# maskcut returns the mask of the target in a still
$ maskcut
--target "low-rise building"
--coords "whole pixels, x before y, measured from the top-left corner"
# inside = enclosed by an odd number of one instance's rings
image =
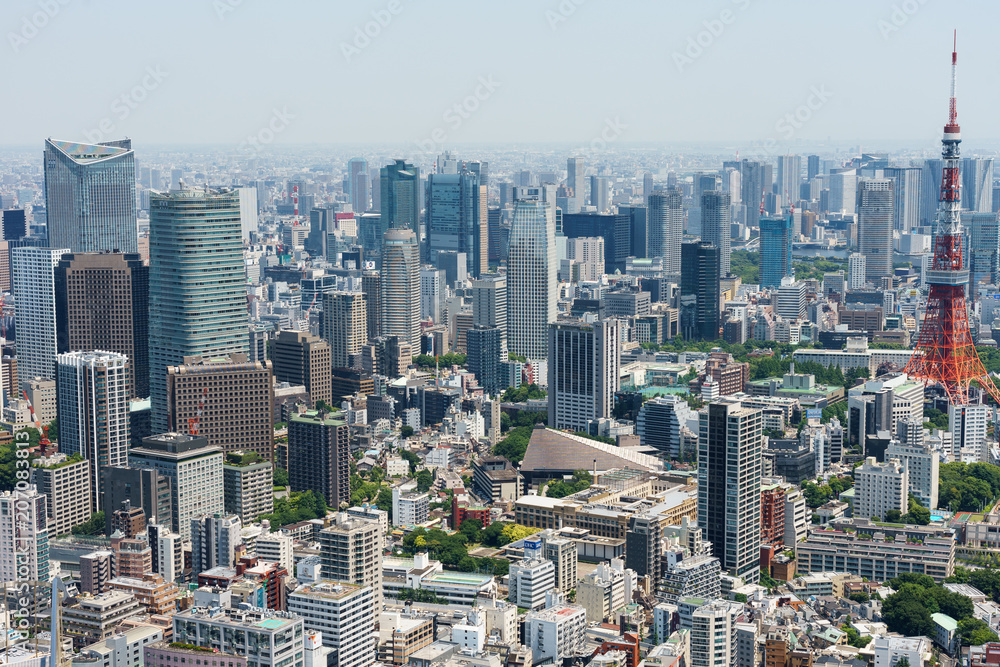
[[[63,633],[72,639],[75,648],[81,648],[109,638],[113,635],[118,625],[126,618],[140,613],[141,607],[133,595],[122,591],[109,591],[96,596],[80,596],[75,603],[64,607],[62,611]]]
[[[90,645],[84,648],[78,657],[74,655],[74,664],[81,657],[89,667],[132,667],[141,661],[145,650],[163,641],[164,635],[163,629],[147,625],[142,625],[115,634],[104,640]]]
[[[222,653],[253,656],[260,667],[304,667],[303,650],[303,620],[286,612],[267,611],[256,608],[248,609],[211,610],[204,608],[193,608],[176,613],[173,618],[173,641],[208,648],[219,649]]]
[[[175,667],[182,662],[190,665],[207,667],[211,664],[220,667],[247,667],[248,661],[246,656],[215,651],[209,648],[188,646],[178,643],[170,643],[161,641],[146,646],[143,651],[145,667]]]
[[[585,631],[587,626],[587,614],[584,608],[576,605],[558,604],[541,610],[528,612],[525,617],[524,644],[531,649],[534,663],[539,664],[547,661],[557,664],[567,657],[575,656],[584,646]]]

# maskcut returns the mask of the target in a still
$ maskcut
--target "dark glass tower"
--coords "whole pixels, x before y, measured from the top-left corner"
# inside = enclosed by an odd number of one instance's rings
[[[689,340],[715,340],[719,338],[720,318],[720,255],[718,247],[706,242],[689,242],[682,244],[681,295],[680,326],[683,338]]]

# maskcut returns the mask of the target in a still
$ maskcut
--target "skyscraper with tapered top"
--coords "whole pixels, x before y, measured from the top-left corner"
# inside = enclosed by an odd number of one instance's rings
[[[420,350],[420,255],[416,235],[412,230],[404,228],[394,228],[387,231],[383,237],[380,292],[381,312],[381,334],[385,336],[398,336],[404,341],[410,344],[412,350]]]
[[[130,139],[92,144],[46,139],[43,157],[44,168],[48,239],[51,247],[65,247],[74,252],[138,252],[135,162]]]

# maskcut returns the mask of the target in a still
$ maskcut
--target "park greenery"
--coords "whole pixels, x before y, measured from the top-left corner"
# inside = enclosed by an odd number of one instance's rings
[[[419,552],[427,552],[430,557],[440,561],[448,569],[470,572],[479,572],[496,576],[503,576],[508,573],[509,563],[506,559],[471,557],[468,552],[468,547],[473,544],[484,543],[486,531],[480,530],[481,524],[476,520],[467,519],[463,522],[460,530],[451,534],[436,528],[428,529],[418,527],[405,536],[401,547],[404,553],[411,556]],[[492,532],[501,536],[505,527],[501,524],[494,524],[500,526]],[[470,528],[464,528],[468,522]]]
[[[105,534],[105,511],[99,511],[92,514],[90,518],[87,522],[72,527],[71,531],[73,535],[89,535],[93,536]]]
[[[462,353],[446,353],[438,356],[424,354],[418,355],[413,358],[413,363],[421,369],[433,369],[437,366],[443,368],[448,368],[455,365],[460,366],[466,366],[467,355]]]
[[[586,489],[590,487],[593,481],[592,475],[584,469],[574,471],[571,480],[555,480],[548,483],[545,487],[545,495],[552,498],[562,498]]]
[[[323,496],[315,491],[310,490],[299,492],[291,492],[288,497],[275,498],[274,503],[274,508],[272,513],[261,515],[260,520],[267,519],[273,528],[275,528],[313,519],[320,519],[326,516],[329,510]]]
[[[812,280],[822,281],[824,274],[847,269],[847,261],[839,258],[811,257],[793,260],[794,277],[799,280]],[[732,274],[740,277],[744,284],[760,284],[760,252],[743,250],[736,250],[731,253],[730,261]]]
[[[279,467],[275,467],[273,473],[273,487],[287,487],[289,484],[289,476],[287,470]]]
[[[532,383],[527,385],[522,385],[518,388],[510,387],[505,390],[501,397],[501,401],[505,403],[511,403],[524,402],[530,399],[541,399],[546,397],[547,393],[536,384]]]
[[[506,458],[514,464],[519,464],[524,456],[533,430],[533,426],[527,425],[525,426],[518,426],[511,429],[503,440],[500,441],[493,449],[493,455],[502,456]]]
[[[946,507],[953,511],[980,511],[995,498],[1000,495],[1000,467],[985,463],[971,463],[953,462],[939,466],[939,507]]]
[[[833,477],[828,481],[822,484],[818,484],[814,481],[810,480],[803,481],[801,486],[807,505],[812,509],[818,508],[832,499],[836,499],[840,494],[854,486],[854,481],[853,476],[846,476]]]
[[[974,605],[967,596],[951,592],[926,575],[907,573],[887,582],[895,592],[884,600],[882,606],[883,621],[887,624],[889,630],[907,636],[933,636],[935,626],[930,615],[942,612],[956,621],[963,646],[977,645],[990,641],[998,641],[997,635],[984,623],[974,616]]]

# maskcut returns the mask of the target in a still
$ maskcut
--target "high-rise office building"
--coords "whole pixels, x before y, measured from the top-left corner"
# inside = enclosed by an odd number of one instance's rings
[[[144,398],[149,396],[148,300],[149,294],[149,270],[138,253],[126,254],[98,253],[70,253],[63,256],[55,269],[55,285],[58,352],[104,350],[125,355],[129,359],[132,397]]]
[[[383,577],[381,564],[384,535],[379,521],[350,516],[344,512],[338,512],[329,526],[318,532],[316,538],[320,545],[320,560],[324,579],[371,587],[375,599],[374,612],[376,616],[381,613],[383,596],[382,581]]]
[[[102,489],[103,471],[106,467],[127,465],[130,442],[130,371],[128,357],[114,352],[89,351],[61,354],[57,356],[57,392],[59,424],[59,442],[61,451],[68,454],[77,454],[91,462],[91,496],[93,508],[98,511],[102,510]],[[119,508],[111,508],[106,511],[114,511]]]
[[[962,183],[961,190],[961,209],[977,212],[993,212],[993,195],[994,165],[993,158],[963,158],[960,170]]]
[[[152,194],[150,201],[149,344],[152,433],[167,432],[169,422],[166,389],[167,366],[182,364],[187,356],[216,357],[234,353],[247,354],[249,350],[249,333],[245,273],[238,192],[188,189],[164,194]]]
[[[91,144],[45,139],[44,162],[48,240],[50,247],[65,247],[74,252],[138,253],[135,161],[130,139]]]
[[[663,257],[663,271],[668,276],[679,276],[681,272],[681,245],[683,237],[683,196],[678,188],[671,188],[665,191],[652,194],[648,201],[648,257]]]
[[[272,361],[249,362],[246,354],[234,353],[226,357],[185,357],[182,364],[167,367],[166,391],[169,430],[173,432],[190,432],[193,425],[197,434],[206,437],[211,445],[220,447],[224,452],[254,452],[267,461],[273,460],[274,437],[273,428],[273,406],[274,398]]]
[[[866,276],[867,272],[866,267],[866,257],[860,253],[852,253],[848,258],[847,288],[853,290],[859,289],[863,288],[867,280]]]
[[[430,319],[436,324],[443,324],[444,301],[446,294],[446,274],[445,270],[428,267],[423,267],[420,271],[421,319]]]
[[[533,359],[544,359],[548,351],[548,326],[557,317],[557,264],[554,221],[551,219],[548,204],[542,201],[518,200],[515,205],[511,231],[507,276],[508,296],[508,349],[512,352]]]
[[[774,311],[782,320],[790,321],[804,319],[806,314],[806,297],[807,293],[806,284],[801,281],[797,281],[792,277],[785,277],[776,291],[776,300]]]
[[[624,273],[631,248],[630,237],[631,220],[627,214],[604,214],[584,213],[563,215],[563,236],[574,239],[587,238],[602,238],[604,246],[603,254],[604,272],[613,273],[617,270]]]
[[[381,333],[381,274],[376,271],[367,271],[362,274],[362,290],[366,311],[366,341],[379,337]]]
[[[381,192],[380,201],[381,229],[383,234],[390,229],[408,229],[418,236],[420,232],[420,189],[421,185],[419,168],[401,159],[395,159],[393,163],[381,168],[379,182]]]
[[[463,167],[458,173],[429,174],[427,181],[427,201],[426,224],[427,246],[430,262],[436,262],[438,252],[449,251],[465,253],[468,276],[477,277],[488,270],[488,222],[486,186],[480,182],[479,175]]]
[[[644,205],[619,205],[618,210],[619,214],[629,216],[630,230],[630,245],[629,256],[639,258],[645,258],[649,256],[648,249],[648,208]]]
[[[777,194],[781,197],[782,204],[786,205],[799,199],[799,185],[801,178],[801,156],[797,155],[783,155],[777,157],[777,180],[778,190]]]
[[[364,158],[357,157],[351,159],[348,163],[348,170],[346,181],[349,191],[350,201],[354,212],[358,215],[369,210],[370,202],[369,187],[368,164]]]
[[[731,237],[731,202],[729,193],[713,190],[706,190],[701,194],[702,240],[718,247],[720,251],[720,277],[730,275]]]
[[[2,219],[2,228],[3,240],[8,241],[16,241],[22,239],[29,234],[26,212],[23,208],[18,209],[7,209],[0,211],[0,219]]]
[[[558,321],[550,325],[548,363],[548,424],[553,428],[587,432],[590,420],[612,418],[614,397],[619,387],[621,335],[621,320],[609,319],[592,323],[580,321]]]
[[[69,535],[73,526],[88,522],[93,512],[93,505],[91,487],[91,462],[85,459],[69,463],[65,454],[58,454],[52,457],[34,460],[31,470],[31,481],[46,498],[48,525],[53,535]]]
[[[0,292],[12,292],[11,269],[11,254],[10,256],[11,244],[7,241],[0,241]]]
[[[590,177],[590,204],[595,208],[598,213],[603,213],[609,210],[610,206],[611,192],[611,184],[608,178],[595,175]]]
[[[680,329],[685,340],[715,340],[719,338],[721,322],[720,311],[720,255],[718,247],[706,242],[684,242],[682,246],[682,265],[680,291]]]
[[[18,373],[23,385],[35,377],[50,378],[55,377],[55,360],[57,353],[57,322],[55,288],[55,269],[66,249],[23,247],[12,250],[12,278],[15,306]]]
[[[386,231],[383,242],[382,267],[380,278],[381,334],[385,336],[398,336],[404,341],[410,344],[413,350],[420,351],[420,256],[416,235],[409,229],[397,228]]]
[[[306,332],[287,330],[282,330],[276,335],[271,356],[275,381],[305,386],[313,407],[319,400],[328,404],[332,401],[331,384],[331,348],[328,342]],[[364,318],[361,318],[361,326],[364,327]]]
[[[572,195],[575,205],[575,211],[567,211],[567,213],[574,213],[579,211],[586,199],[585,170],[584,157],[571,157],[567,159],[567,187],[572,191]]]
[[[331,413],[324,410],[312,410],[292,417],[288,423],[288,463],[289,485],[294,489],[311,489],[324,496],[328,506],[335,509],[350,501],[350,449],[348,441],[348,426],[341,413]]]
[[[182,539],[191,539],[191,520],[198,515],[213,515],[224,512],[224,500],[223,453],[220,447],[210,446],[205,437],[174,433],[166,433],[144,438],[141,447],[134,447],[128,452],[132,467],[152,469],[169,480],[171,516],[170,521],[173,532],[181,534]],[[166,518],[161,518],[162,523],[166,523]]]
[[[49,581],[50,562],[49,557],[49,533],[47,528],[46,499],[32,484],[26,490],[0,493],[0,582]]]
[[[772,165],[768,163],[744,160],[740,164],[741,199],[745,206],[746,216],[745,222],[748,227],[757,227],[759,223],[759,212],[761,201],[765,199],[764,194],[772,192]]]
[[[288,611],[303,619],[305,630],[321,634],[323,646],[333,650],[338,667],[367,667],[372,664],[372,658],[375,653],[375,634],[374,624],[375,612],[373,608],[374,595],[371,588],[339,582],[319,581],[296,588],[288,597]]]
[[[915,227],[920,226],[920,213],[922,178],[922,170],[917,167],[891,167],[883,169],[884,177],[892,179],[894,183],[894,207],[893,226],[894,230],[909,234]]]
[[[469,372],[474,374],[479,384],[487,394],[493,396],[503,391],[509,384],[501,372],[501,363],[506,356],[506,352],[503,346],[503,329],[496,326],[475,325],[466,331],[467,365]]]
[[[704,538],[712,543],[713,553],[721,562],[723,569],[749,583],[756,583],[759,579],[759,566],[762,460],[762,411],[744,407],[739,402],[717,402],[708,404],[699,413],[698,504],[698,524],[704,531]]]
[[[351,356],[359,354],[363,345],[369,340],[368,329],[371,319],[364,294],[355,292],[330,292],[323,295],[323,315],[325,322],[324,331],[330,346],[330,355],[332,366],[337,368],[350,367]]]
[[[821,167],[819,155],[809,155],[807,158],[807,180],[811,180],[818,176],[821,172]]]
[[[882,277],[892,275],[893,267],[894,181],[890,179],[864,179],[859,182],[857,189],[858,243],[859,252],[866,257],[866,279],[877,284]]]
[[[829,209],[831,213],[854,214],[856,210],[857,200],[856,193],[858,185],[858,179],[857,170],[853,168],[845,168],[832,171],[829,178]]]
[[[500,360],[506,360],[508,296],[506,275],[497,273],[483,275],[472,283],[473,325],[499,328],[504,349],[504,357]]]
[[[779,286],[784,277],[792,275],[792,258],[793,224],[791,216],[761,218],[759,223],[760,227],[760,274],[761,287],[767,288]]]
[[[970,282],[971,296],[975,298],[978,284],[984,282],[995,284],[1000,280],[1000,229],[998,229],[998,216],[996,212],[963,212],[960,217],[967,232],[965,238],[968,242],[968,258],[965,264],[970,269]]]

